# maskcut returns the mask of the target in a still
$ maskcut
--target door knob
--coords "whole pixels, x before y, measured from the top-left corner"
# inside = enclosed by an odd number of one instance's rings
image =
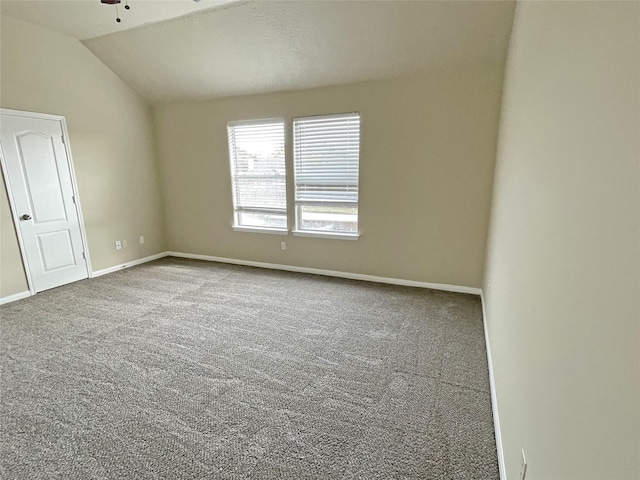
[[[22,221],[23,220],[30,220],[32,218],[29,214],[25,214],[20,217]]]

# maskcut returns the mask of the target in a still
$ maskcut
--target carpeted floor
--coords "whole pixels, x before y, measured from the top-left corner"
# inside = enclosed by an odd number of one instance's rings
[[[1,347],[0,408],[0,478],[143,479],[242,479],[385,479],[400,478],[497,480],[498,474],[480,303],[475,296],[196,261],[168,258],[105,276],[61,287],[0,308]]]

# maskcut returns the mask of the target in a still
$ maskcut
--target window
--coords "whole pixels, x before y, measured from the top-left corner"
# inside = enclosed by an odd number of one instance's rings
[[[228,123],[228,136],[234,209],[234,228],[239,229],[245,227],[287,232],[286,182],[284,121],[280,119]]]
[[[310,232],[358,236],[358,202],[360,119],[359,113],[344,114],[294,118],[293,123],[296,229],[299,233]]]

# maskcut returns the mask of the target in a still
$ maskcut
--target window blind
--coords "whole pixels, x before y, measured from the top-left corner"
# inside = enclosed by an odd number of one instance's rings
[[[286,228],[286,181],[284,121],[278,119],[228,123],[228,136],[233,198],[236,225],[273,227],[278,228]]]
[[[331,203],[350,204],[357,204],[358,198],[359,165],[360,113],[294,118],[293,123],[295,177],[295,201],[306,205]]]
[[[360,117],[358,113],[293,118],[295,199],[296,213],[296,227],[298,231],[350,234],[358,234],[358,194],[359,170]]]

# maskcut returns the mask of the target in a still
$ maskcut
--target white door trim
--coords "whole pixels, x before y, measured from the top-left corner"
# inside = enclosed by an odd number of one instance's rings
[[[0,114],[39,119],[52,120],[59,121],[61,125],[64,139],[64,145],[68,160],[72,188],[75,199],[75,205],[78,216],[78,220],[83,249],[85,256],[86,266],[89,278],[93,277],[88,245],[81,205],[80,197],[77,186],[77,183],[65,116],[60,115],[31,112],[10,109],[0,108]],[[35,295],[35,289],[23,242],[21,231],[19,227],[19,216],[15,207],[12,188],[7,170],[4,152],[0,144],[0,165],[7,190],[9,204],[15,229],[17,235],[20,253],[25,271],[28,287],[31,295]]]

